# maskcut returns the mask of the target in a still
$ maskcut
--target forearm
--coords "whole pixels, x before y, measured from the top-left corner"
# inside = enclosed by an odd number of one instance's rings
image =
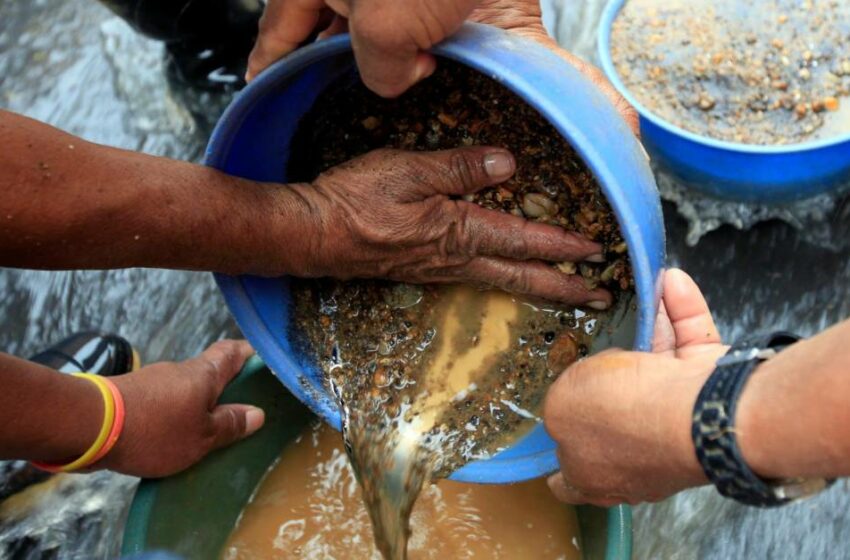
[[[850,321],[846,321],[810,339],[796,344],[759,366],[747,384],[739,402],[736,431],[739,443],[745,458],[756,473],[767,478],[812,477],[836,477],[850,475]]]
[[[269,273],[264,262],[276,262],[273,273],[295,273],[309,254],[312,224],[309,209],[294,190],[280,185],[259,183],[236,178],[202,166],[92,144],[41,123],[0,110],[0,132],[4,146],[0,154],[0,181],[4,195],[0,202],[0,265],[43,269],[116,268],[132,266],[208,270],[231,273]]]
[[[79,456],[95,441],[103,419],[103,400],[96,386],[83,379],[63,374],[42,366],[4,354],[0,354],[0,422],[3,427],[0,431],[0,459],[25,459],[52,462],[66,462]]]

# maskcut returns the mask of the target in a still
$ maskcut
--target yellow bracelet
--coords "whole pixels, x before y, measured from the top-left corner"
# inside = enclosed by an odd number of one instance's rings
[[[96,439],[89,449],[77,459],[65,465],[56,465],[38,462],[31,463],[40,469],[52,472],[69,472],[83,468],[89,465],[106,443],[113,426],[115,418],[115,401],[112,392],[107,384],[97,375],[86,373],[73,373],[75,377],[83,378],[95,384],[100,391],[104,405],[104,413],[102,426]]]

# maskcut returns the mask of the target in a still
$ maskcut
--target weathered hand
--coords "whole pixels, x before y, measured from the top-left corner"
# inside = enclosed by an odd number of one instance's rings
[[[653,354],[609,350],[573,365],[553,385],[547,397],[544,414],[547,431],[557,441],[561,472],[549,478],[550,488],[559,499],[574,504],[588,503],[602,506],[660,500],[683,489],[705,483],[705,477],[696,459],[690,433],[692,408],[702,384],[713,369],[716,361],[725,351],[707,305],[694,281],[680,270],[668,270],[664,278],[664,299],[656,327]]]
[[[639,129],[637,112],[617,91],[607,79],[602,71],[560,47],[554,39],[549,36],[543,25],[539,0],[482,0],[470,16],[470,21],[489,24],[515,33],[539,42],[567,61],[590,79],[611,101],[632,130],[637,133]]]
[[[351,33],[353,50],[364,83],[379,95],[390,97],[398,96],[415,83],[433,73],[436,63],[433,56],[427,53],[428,49],[456,31],[479,0],[357,0],[268,0],[260,25],[257,42],[250,56],[246,78],[249,81],[273,62],[294,50],[316,31],[322,31],[322,35],[331,35],[348,29]]]
[[[229,445],[253,433],[262,426],[264,419],[263,411],[253,406],[236,404],[216,405],[226,385],[234,378],[253,351],[246,341],[222,341],[214,344],[197,357],[180,363],[157,363],[142,368],[135,372],[112,378],[123,394],[126,408],[126,417],[124,430],[117,444],[105,458],[92,466],[143,477],[159,477],[171,475],[192,465],[214,449]]]
[[[346,279],[378,277],[416,283],[467,282],[602,309],[611,304],[611,294],[601,289],[588,291],[580,276],[565,274],[541,261],[561,261],[601,260],[601,246],[555,226],[534,223],[509,214],[483,208],[460,197],[505,181],[514,173],[515,161],[506,150],[488,147],[471,147],[430,153],[377,150],[325,172],[310,185],[291,185],[306,207],[299,213],[315,219],[309,230],[320,233],[305,236],[304,264],[299,267],[299,276],[329,276]]]

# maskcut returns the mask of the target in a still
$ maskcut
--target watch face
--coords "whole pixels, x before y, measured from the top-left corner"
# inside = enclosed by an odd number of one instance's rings
[[[771,482],[769,485],[773,491],[777,499],[786,500],[798,500],[810,497],[823,491],[834,483],[836,479],[829,479],[817,478],[809,479],[795,478],[793,479],[785,479]]]

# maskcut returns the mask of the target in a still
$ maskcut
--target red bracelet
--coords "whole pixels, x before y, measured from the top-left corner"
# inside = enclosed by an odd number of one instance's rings
[[[113,426],[102,449],[95,455],[90,464],[94,465],[109,453],[117,442],[123,430],[125,417],[125,406],[123,396],[115,383],[107,377],[102,377],[103,381],[107,384],[113,396],[115,404],[115,412]]]

